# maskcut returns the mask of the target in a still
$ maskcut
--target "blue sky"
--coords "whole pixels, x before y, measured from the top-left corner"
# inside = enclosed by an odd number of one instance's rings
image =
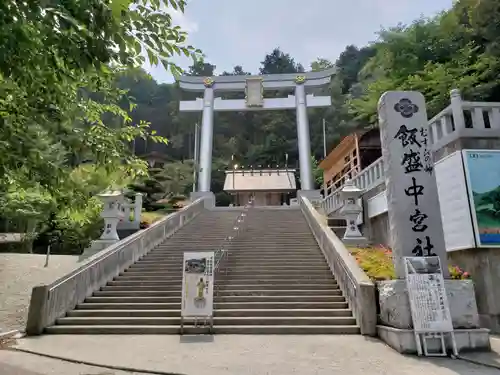
[[[174,23],[179,25],[189,32],[189,42],[204,52],[209,62],[217,66],[217,72],[231,71],[234,65],[242,65],[245,70],[256,73],[265,55],[277,47],[290,54],[307,69],[312,61],[320,57],[335,61],[346,45],[353,44],[362,46],[376,39],[376,33],[382,26],[387,27],[403,23],[409,23],[423,15],[430,16],[452,6],[453,0],[304,0],[189,0],[185,14],[173,13]],[[158,82],[168,82],[174,80],[161,66],[153,67],[144,66]],[[184,68],[190,65],[190,60],[180,58],[173,60]]]

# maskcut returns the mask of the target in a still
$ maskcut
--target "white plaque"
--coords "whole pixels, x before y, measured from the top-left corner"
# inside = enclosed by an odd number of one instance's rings
[[[379,123],[381,136],[382,152],[385,171],[390,237],[393,252],[396,276],[402,279],[405,275],[403,257],[413,257],[440,256],[442,264],[446,265],[446,253],[439,201],[427,124],[427,117],[425,101],[423,95],[418,92],[392,91],[382,95],[379,102]],[[443,272],[447,275],[447,267]]]
[[[249,107],[259,107],[263,106],[264,101],[263,100],[263,84],[261,78],[247,78],[246,81],[246,105]]]
[[[209,252],[185,252],[183,262],[182,297],[182,302],[181,313],[182,317],[211,317],[213,313],[214,267],[214,257],[215,253],[213,251]]]
[[[461,151],[456,151],[435,163],[436,179],[439,196],[440,207],[446,248],[447,252],[472,248],[476,247],[472,219],[469,204],[467,187]]]
[[[453,332],[453,327],[445,288],[444,287],[444,280],[439,257],[405,257],[406,280],[413,323],[414,329],[416,333],[434,333]]]

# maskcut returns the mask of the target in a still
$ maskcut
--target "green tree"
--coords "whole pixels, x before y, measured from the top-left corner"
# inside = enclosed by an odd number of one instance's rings
[[[82,187],[68,183],[72,171],[82,163],[90,162],[109,171],[124,165],[124,177],[142,175],[147,172],[146,164],[132,153],[129,144],[134,138],[147,138],[153,142],[165,143],[165,138],[158,136],[144,120],[132,125],[128,112],[135,107],[126,97],[127,92],[116,86],[115,80],[125,67],[134,67],[143,62],[145,54],[152,64],[162,63],[174,73],[179,73],[179,68],[169,63],[170,57],[176,54],[199,56],[199,51],[185,44],[186,34],[172,24],[170,15],[162,10],[166,5],[183,10],[185,0],[173,0],[166,4],[155,1],[116,0],[111,3],[103,0],[34,1],[24,2],[7,0],[0,3],[0,160],[0,196],[4,207],[3,214],[29,222],[36,221],[42,225],[44,217],[53,222],[59,213],[88,204],[90,198]],[[30,225],[26,230],[37,230],[36,226]]]

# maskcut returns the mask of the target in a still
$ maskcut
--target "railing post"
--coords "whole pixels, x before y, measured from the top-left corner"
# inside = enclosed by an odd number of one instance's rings
[[[465,129],[465,117],[463,111],[462,101],[460,92],[457,88],[450,91],[450,96],[452,113],[455,127],[455,131],[459,131],[459,129]]]

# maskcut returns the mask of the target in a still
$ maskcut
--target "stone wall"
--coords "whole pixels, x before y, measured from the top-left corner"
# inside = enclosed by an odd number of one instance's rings
[[[500,249],[468,249],[466,250],[456,251],[448,253],[448,258],[451,264],[457,265],[464,269],[471,274],[474,283],[480,322],[481,327],[488,328],[494,333],[500,333]]]
[[[478,249],[474,248],[459,251],[447,252],[449,264],[458,266],[470,273],[472,277],[476,297],[480,323],[481,327],[490,329],[494,333],[500,333],[500,249]],[[363,234],[368,237],[372,244],[380,244],[389,245],[389,238],[388,215],[385,213],[370,219],[366,218],[364,228]]]
[[[369,234],[364,232],[364,235],[368,237],[371,243],[376,245],[381,244],[385,246],[390,246],[389,242],[390,238],[389,237],[389,222],[387,212],[377,216],[369,219],[370,223],[369,228]]]

